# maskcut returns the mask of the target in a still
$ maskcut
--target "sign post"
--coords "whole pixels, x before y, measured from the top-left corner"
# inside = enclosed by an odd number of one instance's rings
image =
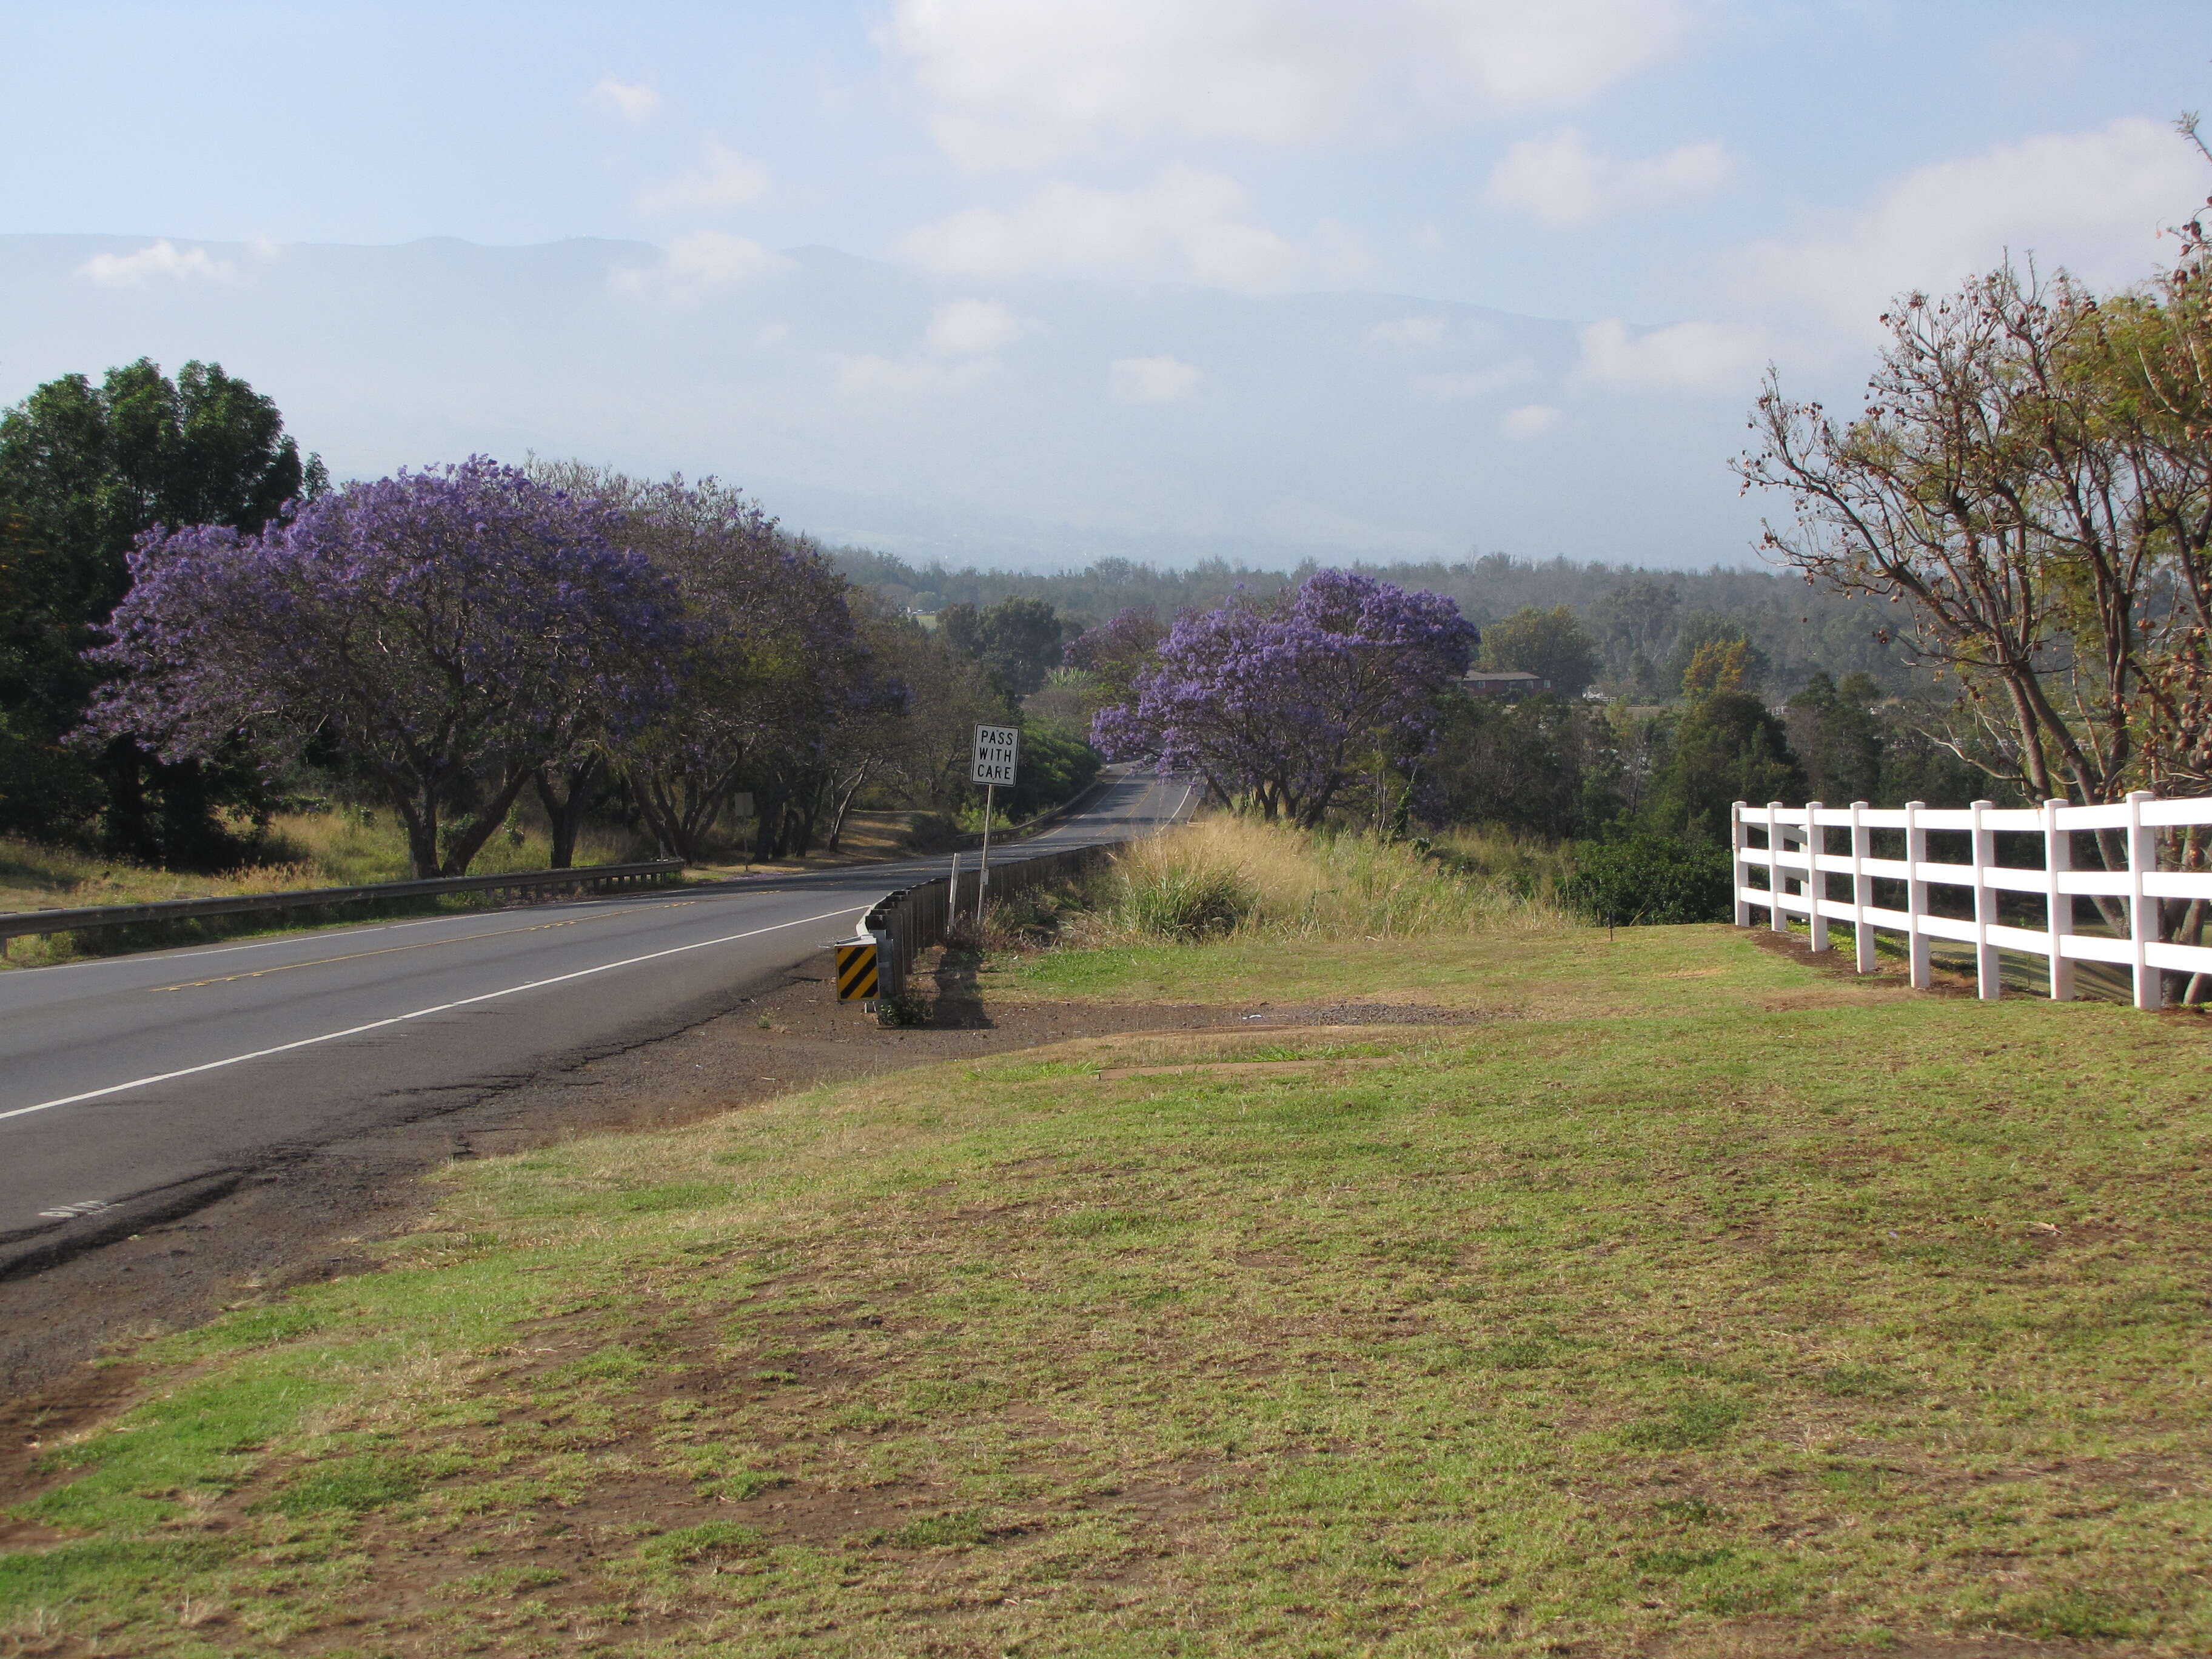
[[[994,807],[995,789],[1000,782],[1011,786],[1014,783],[1018,758],[1019,727],[979,726],[975,727],[971,769],[971,781],[987,786],[982,842],[979,866],[975,915],[980,925],[988,890],[989,837]]]

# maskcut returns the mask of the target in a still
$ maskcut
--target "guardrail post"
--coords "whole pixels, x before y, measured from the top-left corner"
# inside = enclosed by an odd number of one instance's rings
[[[2126,832],[2130,885],[2130,921],[2133,961],[2134,1000],[2137,1009],[2155,1009],[2164,1006],[2163,971],[2148,964],[2148,946],[2159,934],[2160,902],[2145,892],[2145,877],[2156,869],[2155,830],[2142,823],[2142,803],[2155,798],[2151,792],[2136,791],[2126,795],[2128,815]]]
[[[1769,850],[1770,929],[1776,933],[1786,933],[1788,930],[1787,916],[1781,900],[1788,891],[1787,880],[1780,862],[1781,854],[1788,848],[1788,835],[1780,820],[1783,802],[1770,801],[1767,811]]]
[[[1925,802],[1910,801],[1905,805],[1907,876],[1908,951],[1909,980],[1913,988],[1924,989],[1932,987],[1932,963],[1929,936],[1923,931],[1923,920],[1928,913],[1928,884],[1921,878],[1921,870],[1927,860],[1927,833],[1918,823],[1918,813],[1925,808]]]
[[[2061,890],[2061,877],[2072,870],[2072,832],[2060,827],[2057,813],[2070,803],[2056,798],[2043,802],[2042,817],[2045,866],[2046,939],[2050,997],[2056,1001],[2072,1000],[2075,995],[2074,963],[2063,954],[2065,938],[2073,933],[2074,896]]]
[[[1990,940],[1989,929],[1996,921],[1996,890],[1990,885],[1987,872],[1996,865],[1994,832],[1984,826],[1984,812],[1995,807],[1995,801],[1984,799],[1971,802],[1971,858],[1972,868],[1978,994],[1984,1000],[1997,1000],[2002,994],[1997,947]]]
[[[1731,811],[1732,842],[1732,885],[1735,925],[1740,927],[1751,927],[1750,902],[1744,897],[1744,890],[1747,884],[1748,866],[1743,856],[1747,834],[1744,816],[1747,803],[1739,799],[1733,804]]]
[[[1871,903],[1873,877],[1864,869],[1864,860],[1871,855],[1871,829],[1862,821],[1869,804],[1862,800],[1851,803],[1850,824],[1855,962],[1856,971],[1866,975],[1875,971],[1877,962],[1874,929],[1865,914]]]
[[[1808,865],[1806,889],[1810,907],[1808,952],[1824,952],[1829,949],[1827,920],[1820,908],[1826,894],[1826,878],[1818,866],[1826,848],[1826,830],[1816,823],[1824,803],[1811,800],[1806,804],[1807,837],[1806,841]]]

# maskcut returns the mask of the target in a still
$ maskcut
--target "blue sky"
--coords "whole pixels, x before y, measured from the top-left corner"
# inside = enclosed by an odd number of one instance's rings
[[[582,236],[641,240],[668,250],[659,298],[695,307],[777,267],[771,250],[822,245],[977,289],[1042,277],[1190,283],[1254,295],[1340,289],[1414,295],[1573,322],[1582,346],[1565,386],[1501,411],[1495,429],[1513,441],[1565,428],[1575,398],[1677,398],[1700,422],[1741,416],[1770,359],[1804,389],[1845,393],[1867,371],[1882,301],[1903,287],[1949,284],[2013,249],[2113,285],[2145,274],[2163,252],[2154,234],[2212,191],[2212,172],[2172,134],[2175,112],[2212,100],[2212,9],[2200,4],[1704,3],[1698,0],[897,0],[837,4],[28,6],[0,9],[0,98],[18,141],[0,152],[0,233],[100,233],[149,240],[79,274],[118,291],[231,273],[196,242],[391,244],[434,235],[510,246]]]

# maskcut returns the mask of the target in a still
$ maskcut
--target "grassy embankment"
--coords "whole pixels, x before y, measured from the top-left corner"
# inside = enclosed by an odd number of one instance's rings
[[[2186,1654],[2212,1646],[2207,1431],[2206,1027],[2104,1005],[1980,1004],[1828,978],[1725,927],[1589,931],[1492,896],[1429,893],[1433,924],[1409,925],[1420,874],[1354,845],[1295,866],[1279,847],[1243,870],[1279,902],[1213,944],[1119,942],[994,964],[1000,997],[1425,1004],[1480,1017],[1469,1024],[1115,1036],[817,1091],[669,1133],[598,1139],[451,1171],[435,1223],[391,1249],[383,1271],[301,1291],[145,1349],[144,1403],[46,1451],[65,1479],[18,1512],[50,1530],[0,1562],[1,1627],[57,1652],[829,1654],[1579,1653],[1773,1654],[2008,1633],[2080,1650]],[[1401,902],[1395,936],[1357,907],[1320,919],[1359,869]]]

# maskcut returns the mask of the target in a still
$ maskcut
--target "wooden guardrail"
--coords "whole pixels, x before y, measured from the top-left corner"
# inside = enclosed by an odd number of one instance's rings
[[[1877,929],[1905,934],[1911,982],[1924,989],[1931,981],[1929,941],[1939,938],[1974,946],[1979,995],[1989,1000],[2000,995],[1998,951],[2008,949],[2046,957],[2051,997],[2063,1001],[2075,995],[2074,964],[2081,960],[2117,964],[2131,971],[2135,1006],[2149,1010],[2166,1005],[2165,974],[2212,975],[2212,946],[2167,940],[2161,905],[2169,901],[2212,901],[2212,872],[2160,869],[2157,836],[2160,829],[2212,825],[2212,799],[2165,799],[2138,791],[2120,803],[2082,806],[2052,799],[2036,808],[2004,809],[1985,800],[1963,809],[1932,809],[1915,801],[1898,809],[1735,803],[1732,811],[1735,923],[1751,927],[1753,908],[1763,908],[1778,933],[1793,915],[1808,921],[1812,951],[1826,951],[1831,921],[1853,927],[1858,971],[1872,972]],[[2127,927],[2122,937],[2076,931],[2075,907],[2081,896],[2117,900]],[[2015,867],[1998,862],[1995,838],[2001,833],[2038,837],[2043,850],[2042,866]],[[2043,927],[2024,927],[1999,921],[1999,896],[2006,893],[2039,899]],[[1929,893],[1935,885],[1972,890],[1972,919],[1933,915]],[[2099,854],[2077,862],[2075,838],[2099,833],[2116,839],[2125,860],[2111,868]],[[1965,860],[1930,859],[1930,833],[1965,838]],[[1830,896],[1831,878],[1848,878],[1849,899]],[[1874,856],[1876,831],[1901,857]],[[1848,831],[1847,851],[1830,852],[1831,836]]]
[[[292,909],[473,891],[522,890],[635,886],[680,873],[685,866],[680,859],[643,862],[374,884],[264,894],[246,894],[131,904],[48,909],[0,914],[0,951],[14,938],[118,926],[261,912],[285,913]]]

